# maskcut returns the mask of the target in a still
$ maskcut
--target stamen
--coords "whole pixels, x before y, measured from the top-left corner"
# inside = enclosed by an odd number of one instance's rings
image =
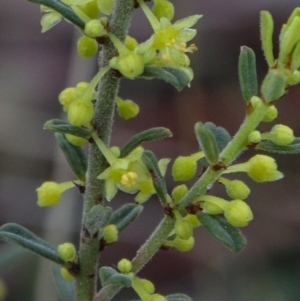
[[[127,173],[123,175],[122,175],[121,179],[121,183],[125,186],[129,188],[135,185],[136,184],[136,180],[138,176],[135,172],[129,172]]]

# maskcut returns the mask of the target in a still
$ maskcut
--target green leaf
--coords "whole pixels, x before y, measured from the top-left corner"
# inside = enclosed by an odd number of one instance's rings
[[[291,144],[287,145],[278,145],[268,140],[264,140],[257,144],[256,149],[259,149],[265,151],[283,154],[299,154],[300,152],[300,138],[295,138],[293,142]]]
[[[167,295],[166,297],[168,301],[192,301],[192,299],[188,296],[184,294],[178,293],[177,294]]]
[[[219,149],[215,138],[213,134],[210,130],[210,129],[205,127],[201,122],[197,122],[195,126],[195,132],[199,145],[201,149],[204,153],[206,159],[211,166],[215,165],[218,161],[219,155]]]
[[[144,69],[144,73],[141,75],[147,77],[152,77],[163,80],[171,84],[179,91],[180,91],[186,86],[190,83],[190,79],[188,75],[182,70],[178,68],[170,67],[147,66]]]
[[[85,181],[85,176],[87,169],[87,158],[85,153],[83,149],[80,147],[75,146],[68,141],[62,133],[55,133],[55,136],[72,170],[79,180],[84,181]]]
[[[59,297],[61,301],[73,301],[75,297],[75,281],[68,281],[63,278],[60,271],[61,267],[60,266],[56,264],[52,264],[52,272],[54,279],[55,284]]]
[[[238,66],[238,71],[240,87],[242,92],[243,98],[248,102],[250,101],[251,97],[257,95],[258,91],[257,81],[256,62],[255,54],[253,50],[250,48],[242,45],[239,57]]]
[[[114,211],[109,222],[109,224],[115,224],[119,232],[120,232],[124,229],[136,219],[141,213],[143,209],[143,205],[130,204],[126,204]]]
[[[275,69],[271,69],[266,76],[263,81],[261,88],[261,92],[264,98],[264,100],[268,103],[279,99],[280,97],[284,95],[285,91],[286,83],[287,78],[286,77],[282,72]]]
[[[29,254],[32,254],[23,249],[21,249],[15,246],[7,245],[3,245],[0,249],[0,274],[6,272],[17,265],[18,264],[22,263],[22,261],[26,260]]]
[[[80,19],[77,15],[72,9],[71,7],[62,2],[58,0],[27,0],[30,2],[36,3],[38,4],[47,6],[47,7],[51,8],[59,13],[66,19],[83,30],[84,30],[85,26],[85,25],[84,21]]]
[[[245,237],[241,233],[238,229],[229,224],[226,220],[218,216],[211,215],[201,212],[197,213],[197,218],[210,234],[230,249],[235,253],[240,252],[246,245],[247,241]]]
[[[46,129],[55,132],[67,134],[71,134],[76,136],[86,138],[84,139],[89,139],[90,137],[90,132],[86,130],[81,127],[72,125],[69,123],[65,121],[57,119],[53,119],[48,121],[44,124],[44,129]]]
[[[110,267],[104,266],[99,269],[99,276],[101,283],[102,286],[105,286],[109,284],[116,285],[121,285],[127,287],[131,287],[131,278],[128,276],[120,273],[114,269]]]
[[[156,140],[168,137],[172,137],[172,133],[169,129],[162,127],[155,127],[157,128],[152,128],[139,133],[133,136],[123,147],[121,151],[120,157],[122,158],[125,157],[143,142]]]
[[[58,264],[63,265],[65,262],[58,254],[57,250],[52,246],[45,241],[40,238],[36,236],[31,232],[23,227],[17,224],[12,223],[8,223],[0,227],[0,238],[28,249],[35,253],[52,261]]]
[[[157,194],[163,205],[167,205],[167,189],[165,180],[160,171],[159,167],[158,162],[153,152],[149,151],[144,151],[142,156],[142,160],[146,167],[149,171],[152,177],[153,183],[153,185]]]
[[[94,205],[88,213],[86,218],[85,225],[86,229],[90,232],[91,235],[93,235],[108,223],[111,217],[112,213],[112,209],[109,207],[105,207],[99,204],[98,205]]]

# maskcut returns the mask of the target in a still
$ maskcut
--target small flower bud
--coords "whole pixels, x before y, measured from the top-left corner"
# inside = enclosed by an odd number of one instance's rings
[[[197,162],[193,157],[189,156],[179,156],[175,161],[172,167],[172,174],[175,181],[187,181],[194,177],[197,169]]]
[[[120,73],[125,77],[132,79],[142,74],[144,70],[144,65],[142,56],[139,55],[131,51],[129,51],[124,54],[119,56],[120,57],[115,57],[110,60],[109,65],[112,68],[119,70]]]
[[[103,231],[103,237],[106,242],[107,243],[109,244],[117,241],[118,239],[118,230],[116,226],[117,225],[111,224],[105,227]]]
[[[57,204],[60,200],[61,194],[61,190],[59,184],[55,182],[47,181],[49,182],[44,182],[38,189],[37,187],[38,201],[38,205],[42,207],[47,206],[51,206]]]
[[[194,227],[197,227],[201,225],[201,224],[197,217],[195,216],[197,215],[192,214],[188,214],[183,218],[186,220]]]
[[[233,200],[235,201],[231,201],[225,209],[225,210],[224,214],[227,221],[232,225],[236,227],[243,227],[247,226],[249,222],[253,219],[253,214],[250,208],[244,201],[240,200]]]
[[[255,130],[256,131],[251,132],[248,137],[248,142],[251,143],[255,143],[255,144],[260,142],[262,138],[261,135],[261,133],[259,131]]]
[[[98,0],[98,5],[101,11],[102,12],[107,15],[110,15],[112,11],[113,5],[115,1],[116,0]]]
[[[155,290],[155,288],[154,284],[150,281],[146,279],[140,279],[140,283],[142,286],[147,292],[148,293],[150,294],[154,294]]]
[[[67,111],[69,106],[76,98],[77,97],[76,90],[74,87],[68,87],[61,92],[58,97],[59,102],[63,105],[65,111]]]
[[[188,191],[188,187],[184,184],[177,186],[173,189],[172,194],[172,196],[175,202],[177,203],[186,195]]]
[[[127,259],[124,258],[120,260],[117,265],[118,270],[122,273],[129,273],[132,269],[132,265],[131,261],[130,261]]]
[[[168,301],[165,297],[159,294],[155,294],[151,295],[148,299],[147,297],[147,301]]]
[[[66,268],[61,268],[61,274],[64,279],[68,281],[70,281],[74,280],[74,276],[71,274],[70,273]]]
[[[175,232],[180,238],[185,240],[190,238],[193,234],[193,228],[191,224],[191,223],[184,219],[182,219],[176,223],[175,226]]]
[[[152,8],[153,13],[158,19],[163,18],[165,18],[171,21],[173,19],[174,15],[174,6],[170,1],[164,0],[154,0],[154,4]]]
[[[205,202],[202,206],[204,212],[212,215],[215,215],[223,213],[223,208],[216,204],[211,202]]]
[[[136,39],[128,35],[127,35],[125,39],[124,45],[130,50],[133,51],[138,45],[138,43]]]
[[[67,243],[69,242],[62,244],[58,245],[57,250],[60,257],[66,261],[73,261],[76,255],[76,251],[75,246],[71,243]]]
[[[78,82],[76,86],[76,91],[79,95],[84,93],[88,87],[89,83],[87,82],[85,82],[81,81],[83,82]]]
[[[173,242],[173,246],[178,250],[181,252],[187,252],[191,250],[193,248],[194,244],[194,238],[192,235],[189,239],[185,240],[178,237],[177,236]]]
[[[250,190],[248,186],[243,182],[239,180],[232,180],[231,182],[230,180],[226,186],[226,190],[229,197],[233,199],[241,199],[243,200],[247,198],[250,193]]]
[[[276,125],[275,125],[270,132],[270,140],[276,144],[279,145],[288,145],[292,143],[295,138],[294,135],[293,130],[287,126],[280,124]]]
[[[127,120],[128,119],[135,117],[139,112],[139,107],[136,103],[131,100],[124,100],[119,97],[118,96],[116,100],[117,108],[117,109],[119,116]]]
[[[72,144],[75,146],[79,146],[78,147],[83,145],[86,141],[86,139],[82,137],[80,137],[70,134],[65,134],[66,139]]]
[[[84,31],[86,35],[87,35],[93,38],[101,36],[105,31],[103,26],[100,20],[94,19],[86,23]]]
[[[90,18],[93,19],[97,18],[97,17],[99,13],[99,9],[97,4],[97,0],[93,0],[79,6],[82,11]]]
[[[79,38],[77,42],[77,51],[79,56],[84,58],[87,57],[91,57],[95,56],[98,50],[98,45],[95,39],[85,36],[83,36]]]
[[[270,106],[262,120],[262,121],[267,122],[271,122],[275,119],[276,119],[278,115],[278,111],[277,108],[273,105],[271,106]]]
[[[94,107],[90,100],[80,99],[71,103],[68,110],[68,120],[71,124],[81,126],[89,126],[91,120],[92,120],[94,113]]]
[[[271,157],[264,155],[256,155],[253,157],[247,162],[248,168],[247,167],[248,174],[254,181],[259,182],[274,181],[282,178],[283,174],[277,170],[277,165],[275,160]]]

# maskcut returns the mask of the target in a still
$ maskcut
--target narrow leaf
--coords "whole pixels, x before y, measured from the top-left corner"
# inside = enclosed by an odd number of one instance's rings
[[[282,72],[275,69],[271,69],[266,76],[263,81],[261,88],[261,92],[263,96],[265,101],[269,103],[270,102],[277,100],[282,96],[283,96],[285,92],[286,82],[286,77]]]
[[[77,15],[72,9],[71,7],[62,2],[58,0],[27,0],[30,2],[36,3],[38,4],[47,6],[47,7],[51,8],[59,13],[66,19],[83,30],[84,30],[85,26],[85,25],[84,21],[80,19]]]
[[[114,211],[109,221],[109,224],[115,224],[119,232],[120,232],[124,229],[136,219],[141,213],[143,209],[143,205],[130,204],[126,204]]]
[[[52,272],[55,284],[59,297],[61,301],[73,301],[75,297],[75,281],[66,281],[62,276],[60,271],[61,267],[60,266],[56,264],[52,264]]]
[[[36,236],[31,232],[23,227],[17,224],[12,223],[8,223],[0,227],[0,238],[28,249],[35,253],[52,261],[56,263],[61,265],[65,263],[65,262],[58,254],[55,248],[40,238]]]
[[[242,94],[246,102],[250,101],[251,97],[257,95],[258,91],[257,83],[256,60],[254,51],[250,48],[242,45],[239,57],[238,65],[238,69],[239,81]]]
[[[55,132],[67,134],[71,134],[76,136],[86,138],[84,139],[88,139],[90,138],[90,134],[89,131],[86,130],[81,127],[72,125],[69,123],[65,121],[57,119],[53,119],[48,121],[44,124],[44,129],[46,129]]]
[[[120,157],[122,158],[125,157],[143,142],[156,140],[168,137],[172,137],[172,133],[169,129],[162,127],[155,127],[157,128],[152,128],[139,133],[133,136],[123,147],[121,151]]]
[[[283,145],[278,145],[268,140],[264,140],[257,144],[256,149],[259,149],[265,151],[283,154],[299,154],[300,152],[300,138],[295,138],[293,142],[291,144],[282,146]]]
[[[120,273],[116,273],[118,274],[115,274],[110,277],[105,281],[104,285],[112,284],[121,285],[127,287],[131,287],[131,278],[128,276]]]
[[[197,122],[195,126],[195,133],[200,147],[205,154],[205,157],[209,164],[213,166],[214,165],[218,162],[219,154],[219,149],[215,138],[212,132],[207,128],[200,122]]]
[[[262,45],[262,48],[267,62],[269,67],[272,67],[274,64],[273,45],[273,41],[272,40],[273,38],[274,24],[272,16],[268,11],[261,11],[260,16],[260,33]]]
[[[28,252],[25,250],[15,246],[9,245],[3,245],[0,249],[0,273],[2,272],[6,272],[12,268],[13,268],[18,264],[22,263],[28,255],[33,253]]]
[[[210,234],[230,249],[235,253],[240,252],[245,246],[247,242],[246,238],[241,233],[238,229],[229,224],[226,220],[218,216],[214,216],[201,212],[197,214],[197,218]]]
[[[72,170],[79,180],[84,181],[85,181],[85,176],[87,168],[87,160],[86,155],[83,149],[80,147],[75,146],[68,141],[65,137],[64,134],[59,133],[55,133],[55,136]]]
[[[192,299],[188,296],[184,294],[179,293],[177,294],[167,295],[166,297],[168,301],[192,301]]]
[[[108,223],[112,214],[112,209],[109,207],[105,207],[99,204],[98,205],[94,205],[88,213],[86,219],[85,226],[90,233],[92,235],[93,235]]]
[[[99,277],[101,284],[102,287],[106,285],[106,281],[111,277],[114,275],[118,274],[118,272],[114,269],[110,267],[104,266],[99,269]]]
[[[165,180],[160,171],[159,167],[158,162],[153,152],[149,151],[144,151],[142,158],[143,162],[150,173],[152,177],[154,187],[157,194],[163,205],[167,204],[167,189]]]
[[[188,75],[182,70],[178,68],[170,67],[147,66],[144,69],[144,73],[141,75],[147,77],[152,77],[163,80],[171,84],[179,91],[180,91],[186,86],[190,83],[190,79]]]

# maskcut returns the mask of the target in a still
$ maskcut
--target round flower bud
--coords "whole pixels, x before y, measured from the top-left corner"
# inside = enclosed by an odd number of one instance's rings
[[[57,250],[60,257],[66,261],[72,261],[74,260],[76,255],[76,251],[75,246],[71,243],[67,243],[69,242],[62,244],[58,245]]]
[[[175,232],[179,238],[186,240],[190,238],[193,234],[193,228],[191,224],[191,223],[184,219],[179,220],[181,221],[176,222],[175,227]]]
[[[177,186],[173,189],[172,194],[172,196],[175,202],[177,203],[186,195],[188,191],[188,187],[184,184]]]
[[[80,99],[71,103],[68,110],[68,120],[71,124],[81,126],[89,126],[91,120],[92,120],[94,113],[94,109],[93,104],[88,100]]]
[[[261,135],[261,133],[259,131],[255,130],[256,131],[251,132],[248,137],[248,142],[251,143],[255,143],[255,144],[260,142],[262,138]]]
[[[219,205],[212,202],[206,201],[202,206],[204,212],[212,215],[215,215],[223,213],[223,208],[219,206]]]
[[[147,297],[146,301],[168,301],[165,297],[159,294],[155,294],[151,295],[148,299]]]
[[[189,156],[179,156],[175,161],[172,167],[172,174],[175,181],[187,181],[194,177],[197,169],[197,162],[193,157]]]
[[[84,58],[87,57],[92,57],[96,55],[98,50],[98,45],[95,39],[85,36],[83,36],[79,38],[77,42],[77,51],[79,56]]]
[[[77,83],[76,87],[76,91],[79,95],[84,93],[88,87],[89,83],[87,82],[82,82],[84,81]]]
[[[271,122],[275,119],[276,119],[278,115],[278,111],[277,108],[273,105],[271,106],[270,106],[262,120],[262,121],[267,122]]]
[[[261,182],[274,181],[282,178],[283,174],[277,170],[277,165],[275,160],[271,157],[264,155],[256,155],[250,159],[247,163],[248,166],[247,169],[248,174],[253,180],[257,182]]]
[[[129,50],[133,51],[138,45],[138,43],[136,39],[128,35],[127,35],[125,39],[124,44]]]
[[[243,227],[247,226],[249,222],[253,219],[253,214],[250,208],[244,201],[240,200],[233,200],[235,201],[231,201],[225,209],[225,210],[224,214],[227,221],[232,225],[236,227]]]
[[[71,274],[70,273],[67,269],[62,267],[60,271],[61,271],[61,274],[64,279],[68,281],[70,281],[74,280],[74,276]]]
[[[163,18],[165,18],[169,20],[172,20],[174,16],[174,5],[170,2],[166,0],[154,0],[154,4],[152,8],[152,10],[154,14],[158,19]]]
[[[101,36],[105,31],[103,26],[100,20],[94,19],[86,23],[84,31],[86,35],[87,35],[93,38]]]
[[[197,217],[195,216],[197,215],[192,214],[188,214],[183,218],[186,220],[194,227],[197,227],[201,225],[201,224]]]
[[[74,87],[69,87],[65,89],[59,94],[58,99],[61,105],[62,104],[63,106],[65,111],[67,111],[69,106],[76,98],[77,97],[76,90]]]
[[[135,117],[139,112],[139,106],[134,102],[130,100],[124,100],[119,97],[117,97],[116,101],[117,105],[117,109],[119,116],[127,120],[128,119]]]
[[[229,197],[233,199],[241,199],[243,200],[247,198],[250,193],[250,190],[248,186],[243,182],[239,180],[232,180],[231,182],[230,180],[226,186],[226,190]]]
[[[61,195],[62,192],[60,187],[58,183],[49,181],[48,182],[44,182],[36,191],[37,191],[38,200],[37,204],[42,207],[55,205],[59,202]]]
[[[109,244],[117,241],[118,239],[118,230],[116,226],[117,225],[111,224],[105,227],[103,231],[103,237],[106,242],[107,243]]]
[[[173,246],[178,250],[181,252],[187,252],[191,250],[193,248],[194,244],[194,238],[192,235],[189,239],[185,240],[178,237],[177,236],[173,242]]]
[[[122,273],[129,273],[132,269],[132,265],[131,261],[130,261],[127,259],[124,258],[120,260],[117,265],[118,270]]]
[[[80,137],[70,134],[65,134],[66,139],[73,145],[76,146],[80,147],[81,146],[86,142],[86,139],[82,137]]]
[[[120,73],[125,77],[131,79],[133,79],[138,76],[142,74],[144,70],[144,65],[142,56],[139,55],[131,51],[129,51],[124,54],[119,56],[120,57],[115,57],[110,60],[109,65],[112,68],[119,70]]]
[[[142,286],[147,292],[147,293],[152,294],[155,292],[155,288],[154,284],[150,281],[146,279],[140,279],[140,283]]]
[[[276,144],[279,145],[288,145],[292,143],[295,138],[294,135],[293,130],[287,126],[280,124],[278,124],[273,127],[270,133],[270,140]]]

